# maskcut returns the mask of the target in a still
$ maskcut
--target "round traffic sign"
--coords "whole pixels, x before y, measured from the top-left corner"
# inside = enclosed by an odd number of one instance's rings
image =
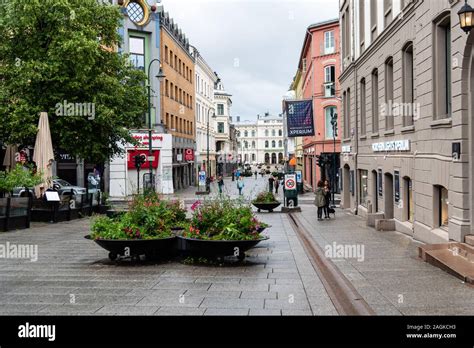
[[[286,188],[289,189],[293,189],[295,186],[295,181],[292,179],[287,179],[285,183]]]

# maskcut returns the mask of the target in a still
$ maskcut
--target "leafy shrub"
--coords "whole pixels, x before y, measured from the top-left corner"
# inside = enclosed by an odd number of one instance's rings
[[[279,202],[273,193],[274,192],[264,191],[260,193],[259,193],[255,199],[254,198],[253,203],[272,203]]]
[[[15,188],[19,187],[23,187],[30,188],[39,185],[43,181],[42,177],[40,173],[36,173],[30,168],[23,167],[23,166],[19,164],[9,172],[0,171],[0,192],[11,192]]]

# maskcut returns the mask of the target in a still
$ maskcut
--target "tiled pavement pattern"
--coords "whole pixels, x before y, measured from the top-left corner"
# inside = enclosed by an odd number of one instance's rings
[[[107,252],[83,237],[88,231],[90,221],[86,219],[52,225],[42,224],[28,230],[0,234],[0,243],[39,244],[39,257],[37,263],[26,260],[0,259],[0,314],[5,315],[252,315],[324,315],[337,314],[295,235],[289,225],[286,214],[262,214],[262,219],[274,226],[267,231],[271,239],[262,243],[249,252],[245,264],[232,263],[218,267],[187,265],[177,262],[131,264],[126,261],[117,263],[107,260]]]
[[[342,272],[351,282],[378,315],[474,315],[474,286],[465,284],[455,277],[417,258],[417,246],[421,245],[411,238],[398,232],[378,232],[371,228],[367,228],[363,219],[338,210],[336,219],[328,221],[317,221],[314,207],[306,206],[298,216],[305,228],[309,231],[316,242],[324,249],[326,245],[333,245],[333,241],[339,245],[352,244],[363,244],[365,251],[364,259],[361,263],[356,258],[338,259],[332,259]]]

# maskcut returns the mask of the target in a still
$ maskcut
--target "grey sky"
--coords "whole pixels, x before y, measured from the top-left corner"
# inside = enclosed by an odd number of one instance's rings
[[[338,0],[162,0],[161,3],[189,39],[192,45],[197,47],[208,63],[220,76],[227,91],[233,95],[232,115],[239,115],[243,119],[254,119],[256,115],[269,111],[273,114],[281,113],[281,101],[289,86],[295,73],[306,29],[310,24],[338,17]]]

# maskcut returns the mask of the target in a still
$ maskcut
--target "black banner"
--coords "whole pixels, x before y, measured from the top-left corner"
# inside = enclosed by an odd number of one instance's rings
[[[312,100],[302,100],[298,101],[286,101],[287,126],[288,130],[288,137],[311,136],[315,135]]]

